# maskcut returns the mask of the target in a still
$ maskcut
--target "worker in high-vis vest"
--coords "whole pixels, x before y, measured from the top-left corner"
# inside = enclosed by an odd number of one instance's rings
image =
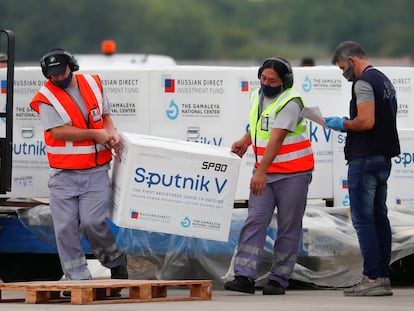
[[[234,260],[234,279],[224,283],[224,289],[254,294],[255,290],[256,271],[261,259],[268,228],[276,209],[277,231],[274,246],[273,261],[267,284],[263,288],[263,295],[284,295],[296,261],[302,235],[302,222],[307,200],[308,188],[311,181],[314,164],[314,157],[307,131],[306,120],[299,116],[304,105],[300,96],[293,88],[293,74],[290,64],[286,59],[279,57],[274,57],[265,60],[258,70],[258,77],[261,84],[260,88],[252,92],[250,98],[250,129],[243,137],[232,145],[232,151],[242,157],[251,144],[255,157],[255,164],[250,184],[250,194],[248,204],[248,216],[241,230],[236,254]]]
[[[81,243],[82,236],[87,240],[91,249],[101,264],[111,270],[111,278],[128,279],[126,256],[117,246],[113,235],[106,220],[111,201],[111,185],[108,172],[113,151],[116,155],[120,150],[120,138],[115,129],[110,114],[110,105],[104,93],[100,78],[96,75],[72,74],[80,68],[75,58],[68,52],[58,47],[48,51],[40,60],[43,75],[48,79],[42,88],[35,95],[30,104],[31,108],[40,114],[45,129],[44,134],[47,155],[51,171],[48,183],[50,191],[50,205],[59,256],[66,279],[73,280],[84,280],[92,278]]]

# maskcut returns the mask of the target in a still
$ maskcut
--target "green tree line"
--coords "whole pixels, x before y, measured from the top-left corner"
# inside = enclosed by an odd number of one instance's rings
[[[52,47],[63,47],[74,53],[100,53],[101,41],[107,39],[115,40],[117,44],[117,51],[124,53],[145,53],[170,55],[177,60],[244,60],[261,59],[274,55],[282,55],[288,58],[299,58],[304,55],[310,55],[316,58],[329,57],[337,44],[343,40],[357,40],[364,46],[370,56],[383,57],[400,57],[413,54],[414,22],[414,1],[408,0],[141,0],[0,0],[0,28],[13,30],[16,37],[16,61],[38,60],[45,51]]]

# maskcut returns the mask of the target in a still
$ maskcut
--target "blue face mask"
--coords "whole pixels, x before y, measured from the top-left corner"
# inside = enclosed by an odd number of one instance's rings
[[[73,76],[72,72],[71,71],[67,78],[61,81],[56,81],[52,80],[53,83],[59,87],[63,89],[66,89],[70,84],[72,80]]]
[[[264,95],[264,96],[269,97],[273,97],[280,93],[282,89],[282,85],[276,86],[278,87],[273,87],[263,84],[261,84],[261,89]]]

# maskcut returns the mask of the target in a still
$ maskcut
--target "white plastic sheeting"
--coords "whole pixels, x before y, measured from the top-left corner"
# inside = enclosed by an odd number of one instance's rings
[[[221,288],[225,280],[233,278],[232,262],[241,228],[247,215],[247,209],[242,208],[233,210],[229,241],[223,242],[152,232],[117,227],[111,224],[119,246],[128,254],[128,267],[130,279],[212,279],[214,287]],[[303,236],[298,259],[291,279],[317,286],[338,288],[353,285],[361,279],[362,263],[357,239],[349,218],[348,209],[343,207],[333,208],[310,204],[306,210],[304,219]],[[414,253],[414,210],[406,208],[391,208],[389,212],[393,235],[392,262],[396,261]],[[55,244],[50,211],[47,205],[40,205],[34,208],[19,210],[19,218],[36,237],[54,246]],[[271,265],[274,238],[277,230],[275,221],[277,214],[270,225],[263,253],[263,260],[258,269],[257,286],[263,285],[267,281],[266,277]]]

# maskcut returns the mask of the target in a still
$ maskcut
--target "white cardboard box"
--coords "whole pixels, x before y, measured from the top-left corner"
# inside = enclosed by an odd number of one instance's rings
[[[110,212],[110,217],[116,225],[123,227],[222,241],[228,241],[235,194],[241,159],[231,152],[229,148],[139,134],[121,132],[123,148],[120,161],[114,160],[112,175],[113,199],[113,206]]]

